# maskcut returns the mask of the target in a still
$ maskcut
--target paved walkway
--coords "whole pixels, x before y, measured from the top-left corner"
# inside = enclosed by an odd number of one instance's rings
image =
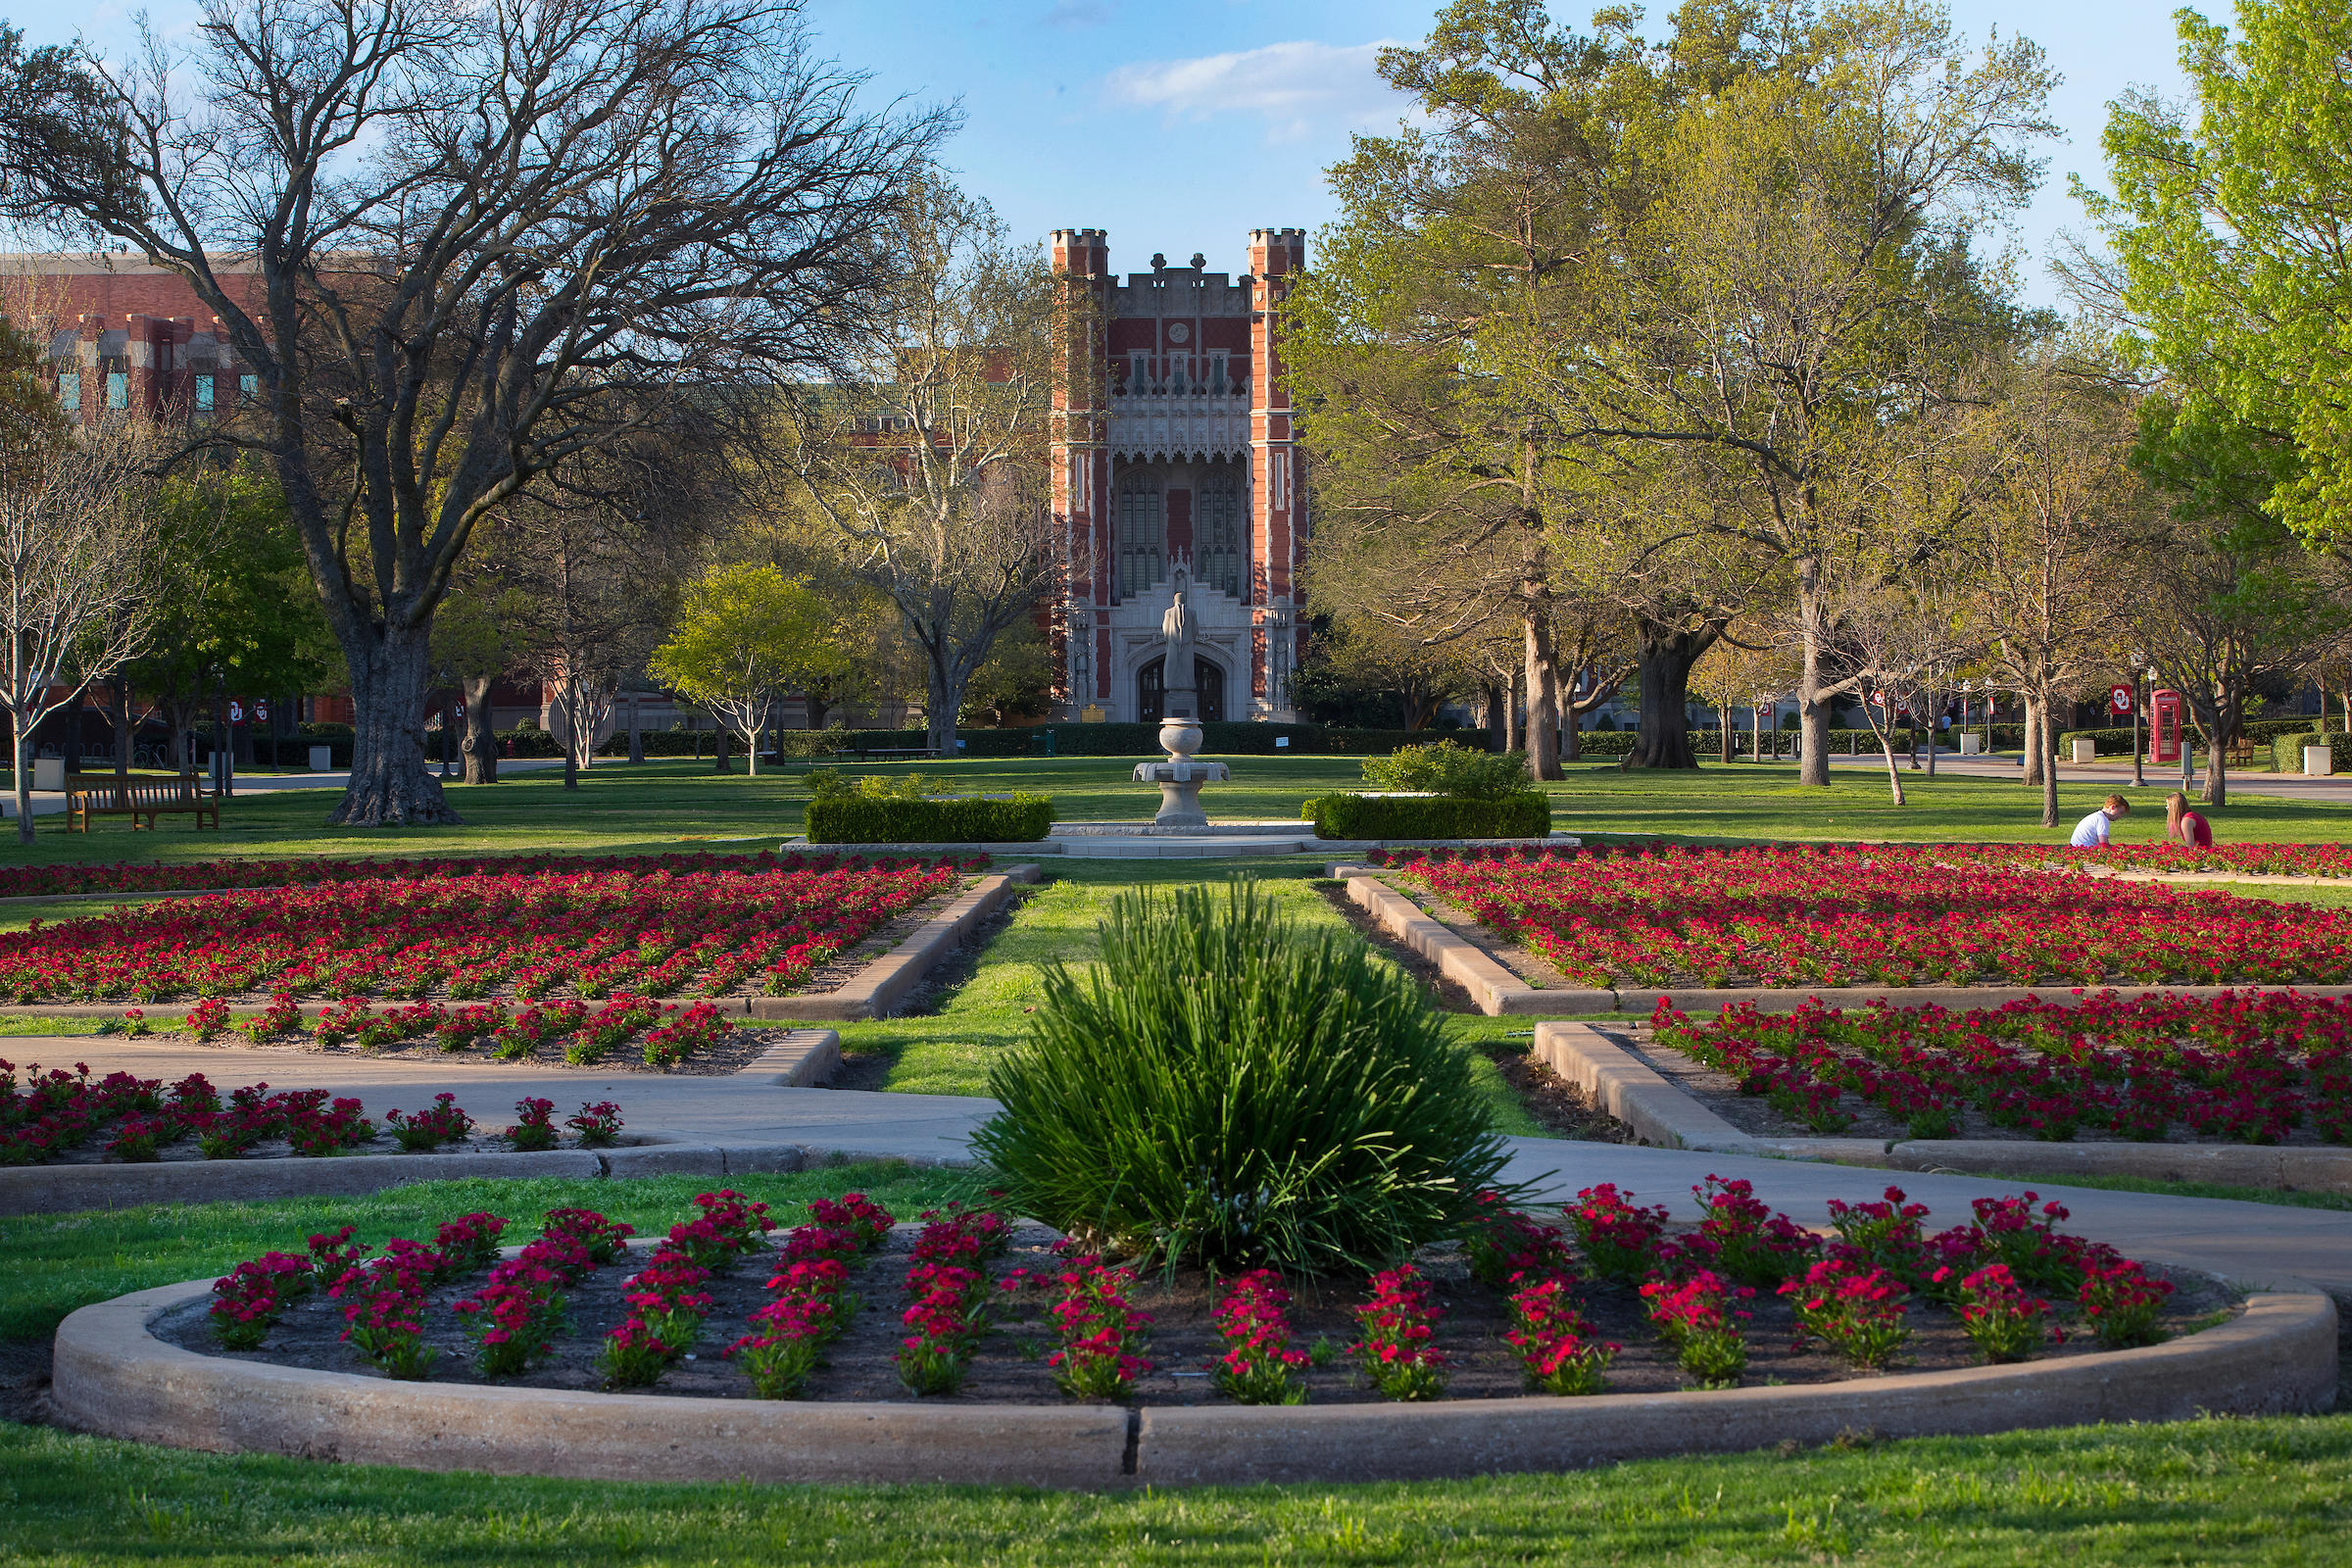
[[[969,1133],[997,1107],[989,1099],[784,1088],[756,1073],[703,1077],[369,1056],[270,1048],[200,1048],[188,1044],[79,1037],[0,1039],[0,1055],[59,1067],[85,1060],[96,1074],[120,1069],[169,1081],[200,1070],[220,1090],[265,1080],[276,1088],[324,1087],[363,1098],[370,1114],[419,1108],[445,1089],[480,1121],[493,1121],[524,1095],[552,1099],[565,1112],[583,1101],[613,1099],[631,1129],[731,1147],[786,1143],[923,1160],[961,1158]],[[1870,1200],[1891,1182],[1931,1208],[1938,1226],[1963,1222],[1973,1198],[2018,1192],[2022,1183],[1531,1138],[1512,1139],[1508,1180],[1527,1183],[1547,1202],[1564,1202],[1585,1187],[1612,1181],[1644,1203],[1667,1203],[1682,1219],[1698,1217],[1689,1190],[1710,1173],[1752,1180],[1760,1197],[1802,1223],[1827,1224],[1827,1200]],[[2154,1260],[2192,1259],[2230,1270],[2251,1283],[2288,1274],[2352,1297],[2352,1213],[2266,1204],[2108,1192],[2038,1182],[2036,1189],[2072,1210],[2068,1228]]]

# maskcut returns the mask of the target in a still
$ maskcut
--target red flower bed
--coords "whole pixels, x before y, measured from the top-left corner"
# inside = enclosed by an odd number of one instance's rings
[[[2063,1142],[2089,1128],[2135,1141],[2160,1141],[2180,1134],[2271,1145],[2305,1126],[2328,1143],[2352,1143],[2352,1002],[2250,991],[2213,999],[2094,997],[2076,1006],[2028,1001],[1967,1011],[1878,1004],[1851,1012],[1811,1004],[1790,1014],[1769,1014],[1741,1004],[1700,1023],[1662,1003],[1652,1017],[1658,1042],[1737,1077],[1743,1093],[1761,1096],[1822,1136],[1842,1132],[1854,1119],[1840,1100],[1849,1095],[1897,1118],[1914,1138],[1954,1137],[1970,1111],[2016,1136]]]
[[[1583,984],[1668,987],[1909,985],[2326,984],[2352,983],[2352,914],[2157,885],[2055,876],[2024,864],[1951,864],[1952,852],[1935,848],[1822,847],[1797,850],[1666,850],[1643,855],[1557,854],[1536,858],[1422,858],[1411,873],[1493,928],[1525,942]]]
[[[783,856],[766,851],[756,855],[667,854],[657,856],[539,856],[380,859],[212,860],[176,864],[126,862],[0,868],[0,897],[54,897],[102,892],[162,893],[241,888],[271,888],[372,881],[409,881],[632,871],[642,875],[792,870],[822,872],[845,868],[909,866],[926,862],[837,854]],[[985,855],[946,860],[964,870],[982,870],[991,862]]]
[[[2199,848],[2158,843],[2077,849],[2041,843],[1984,843],[1901,846],[1859,846],[1795,841],[1755,847],[1746,854],[1799,856],[1823,853],[1919,854],[1940,862],[2041,869],[2102,867],[2166,874],[2186,873],[2352,877],[2352,847],[2344,844],[2245,843]],[[1467,849],[1439,851],[1375,851],[1365,858],[1375,866],[1404,866],[1424,861],[1515,859],[1525,853],[1516,849]],[[1636,858],[1694,852],[1663,839],[1588,845],[1575,853],[1588,858]]]
[[[589,1000],[613,999],[585,1023],[600,1034],[634,1031],[661,1016],[645,1000],[690,991],[718,997],[756,986],[778,995],[806,982],[811,969],[911,906],[954,885],[958,872],[947,861],[808,868],[760,856],[730,867],[676,867],[646,859],[528,871],[418,868],[414,874],[248,891],[134,907],[0,936],[0,998],[22,1004],[253,996],[417,999],[437,992],[463,1002],[497,992],[535,999],[564,988]],[[332,1026],[378,1042],[430,1032],[442,1021],[439,1008],[412,1008],[370,1019],[363,1005]]]
[[[191,1140],[207,1159],[236,1159],[266,1141],[284,1140],[296,1155],[329,1156],[375,1141],[377,1126],[362,1116],[363,1102],[314,1089],[270,1093],[266,1082],[229,1091],[226,1102],[202,1074],[192,1074],[170,1087],[119,1071],[93,1082],[88,1065],[76,1062],[74,1074],[28,1064],[21,1095],[16,1064],[0,1058],[0,1166],[39,1164],[90,1145],[124,1162],[156,1162],[166,1148]],[[472,1118],[445,1092],[425,1110],[405,1118],[397,1108],[387,1112],[388,1130],[403,1148],[419,1152],[464,1141],[473,1129]],[[519,1152],[556,1148],[550,1101],[524,1100],[516,1104],[524,1122],[499,1135]],[[584,1107],[564,1124],[578,1133],[581,1147],[610,1146],[623,1127],[618,1105],[605,1102]]]

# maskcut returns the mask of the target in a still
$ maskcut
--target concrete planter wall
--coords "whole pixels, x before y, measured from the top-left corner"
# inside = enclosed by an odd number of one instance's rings
[[[1681,1394],[1342,1406],[1141,1408],[727,1400],[393,1382],[379,1377],[277,1367],[194,1353],[155,1339],[147,1327],[157,1315],[208,1297],[210,1280],[135,1293],[74,1312],[57,1332],[53,1398],[65,1422],[103,1436],[206,1451],[270,1453],[414,1468],[623,1480],[747,1480],[783,1483],[922,1482],[1091,1489],[1308,1481],[1354,1482],[1555,1471],[1634,1458],[1825,1441],[1851,1427],[1892,1438],[2111,1422],[2326,1410],[2337,1386],[2334,1304],[2303,1285],[2268,1281],[2240,1318],[2190,1338],[2147,1348],[2050,1361],[1809,1386]]]

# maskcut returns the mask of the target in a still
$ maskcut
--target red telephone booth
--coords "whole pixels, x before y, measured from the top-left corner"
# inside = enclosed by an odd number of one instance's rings
[[[2180,694],[2168,688],[2151,693],[2150,760],[2156,763],[2178,763],[2181,756],[2184,706]]]

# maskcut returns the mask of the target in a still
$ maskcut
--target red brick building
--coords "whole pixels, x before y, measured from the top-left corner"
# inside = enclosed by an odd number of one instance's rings
[[[1302,229],[1251,230],[1249,274],[1205,272],[1203,256],[1176,268],[1155,255],[1149,272],[1113,275],[1104,230],[1054,231],[1050,260],[1075,300],[1090,303],[1101,331],[1073,331],[1056,386],[1052,503],[1065,557],[1062,588],[1054,612],[1057,718],[1156,719],[1164,687],[1159,625],[1181,578],[1200,616],[1196,677],[1203,718],[1294,719],[1289,682],[1301,649],[1299,568],[1307,531],[1304,473],[1297,451],[1277,325],[1278,305],[1306,263]]]
[[[154,417],[199,416],[252,394],[256,383],[249,368],[238,363],[220,322],[176,272],[121,257],[67,254],[0,256],[0,311],[45,351],[61,402],[70,414],[91,423],[110,412],[135,412]],[[250,263],[221,265],[219,274],[244,292],[248,310],[259,311],[259,276]]]

